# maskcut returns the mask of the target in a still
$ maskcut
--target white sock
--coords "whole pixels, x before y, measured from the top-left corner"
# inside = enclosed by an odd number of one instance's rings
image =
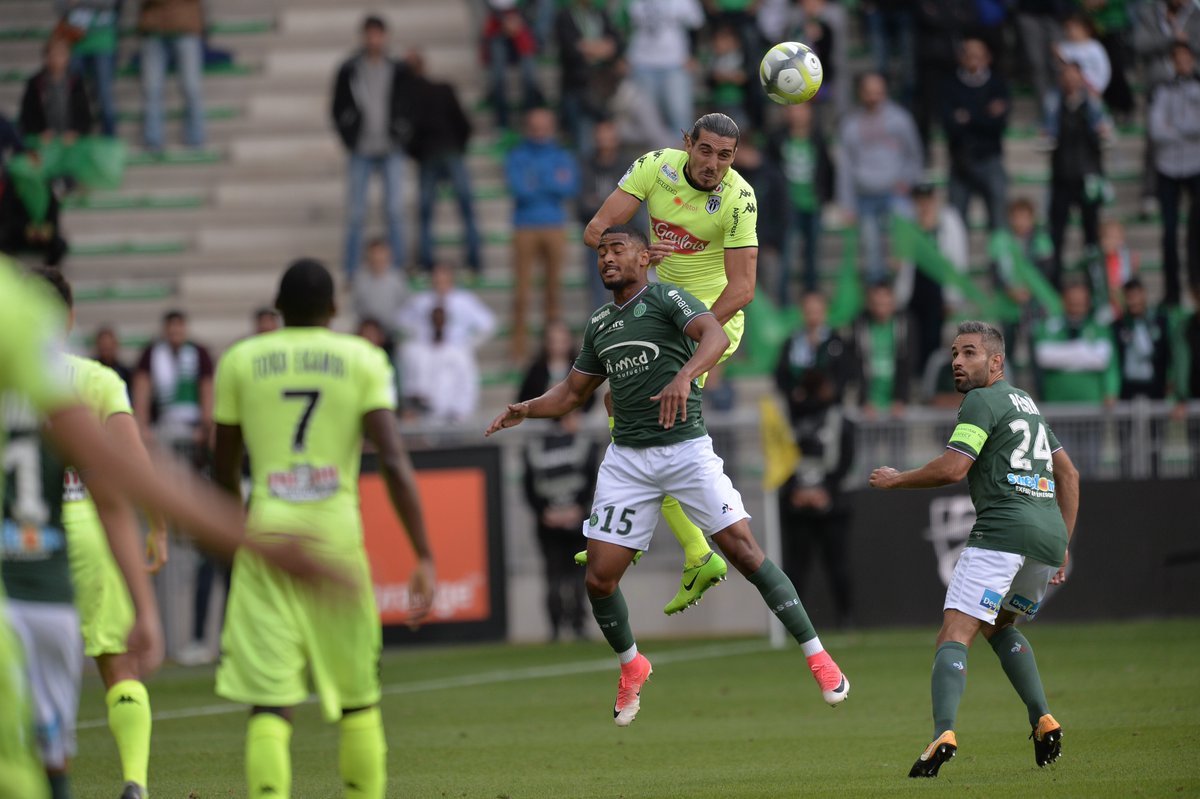
[[[633,661],[636,657],[638,653],[636,643],[625,651],[618,653],[619,661],[621,665],[625,665]]]
[[[819,637],[814,636],[812,639],[801,644],[802,650],[806,658],[819,654],[824,651],[824,648],[820,641]]]

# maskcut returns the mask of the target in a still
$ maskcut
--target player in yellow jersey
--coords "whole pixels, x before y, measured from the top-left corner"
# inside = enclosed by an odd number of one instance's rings
[[[352,603],[332,606],[313,593],[281,581],[250,559],[235,560],[217,675],[217,694],[251,706],[245,752],[249,798],[284,799],[290,795],[291,708],[308,697],[306,670],[310,673],[325,718],[340,724],[339,767],[347,799],[382,799],[386,791],[386,746],[379,707],[381,631],[362,534],[357,490],[363,433],[375,447],[391,500],[420,561],[410,583],[414,624],[428,611],[433,596],[434,574],[412,467],[396,431],[393,371],[383,351],[361,338],[332,332],[327,326],[335,313],[333,279],[322,264],[305,258],[289,266],[281,280],[276,301],[285,328],[238,342],[220,359],[216,377],[214,474],[219,485],[239,495],[243,452],[250,456],[252,485],[248,508],[250,529],[282,527],[307,531],[316,549],[354,575],[357,583]]]
[[[121,496],[99,497],[99,506],[75,469],[67,469],[63,489],[61,518],[67,535],[67,553],[85,654],[94,658],[107,691],[105,698],[109,725],[116,742],[125,784],[121,799],[141,799],[146,795],[151,727],[149,698],[136,654],[128,652],[127,639],[136,615],[125,579],[116,563],[105,534],[127,541],[138,540],[138,523],[132,505]],[[95,415],[116,446],[141,455],[148,461],[123,381],[114,371],[93,360],[67,354],[65,361],[74,393]],[[166,525],[157,514],[149,514],[151,531],[147,539],[150,574],[158,571],[167,559]],[[57,269],[45,268],[35,271],[55,289],[67,308],[67,333],[74,325],[73,293],[70,284]]]
[[[58,450],[88,476],[90,486],[96,494],[120,493],[172,517],[219,553],[230,554],[242,543],[243,526],[240,508],[184,474],[171,472],[161,463],[157,469],[115,445],[71,390],[62,354],[62,310],[45,285],[22,275],[16,266],[0,256],[0,392],[17,397],[48,420],[42,430]],[[0,592],[0,739],[0,799],[43,799],[51,794],[36,753],[23,656],[6,618],[4,594]],[[39,450],[22,444],[18,451],[1,458],[0,500],[4,507],[3,538],[29,544],[50,539],[39,526],[55,496],[61,500],[61,490],[53,484],[45,492],[36,490],[42,467],[37,457]],[[135,541],[111,540],[115,557],[129,581],[138,615],[129,639],[129,650],[137,654],[142,671],[152,671],[162,658],[162,635]],[[278,565],[309,580],[342,579],[339,573],[315,561],[294,541],[251,545]],[[0,416],[0,456],[9,437],[10,418]]]
[[[584,242],[595,249],[604,230],[629,221],[644,201],[650,218],[651,258],[660,281],[676,284],[709,306],[731,341],[721,361],[727,359],[739,346],[744,329],[743,308],[753,299],[757,267],[756,198],[750,185],[731,167],[741,135],[736,123],[725,114],[711,113],[700,117],[683,139],[684,149],[661,149],[643,155],[635,161],[585,229]],[[696,603],[708,588],[724,578],[728,566],[712,549],[700,529],[689,520],[674,497],[667,497],[662,506],[662,513],[686,554],[680,589],[663,610],[671,615]],[[576,556],[577,561],[586,563],[586,552]],[[611,422],[613,412],[606,398]]]

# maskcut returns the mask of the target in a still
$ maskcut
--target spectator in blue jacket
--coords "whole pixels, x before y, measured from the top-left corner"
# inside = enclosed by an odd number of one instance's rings
[[[531,280],[536,265],[542,269],[544,289],[543,320],[548,322],[559,318],[559,281],[565,253],[565,224],[567,220],[565,201],[575,196],[579,189],[578,169],[574,156],[558,143],[555,116],[549,109],[536,108],[525,113],[525,137],[508,155],[506,163],[507,179],[514,206],[514,261],[516,269],[511,347],[514,360],[523,363],[526,353],[526,312]]]

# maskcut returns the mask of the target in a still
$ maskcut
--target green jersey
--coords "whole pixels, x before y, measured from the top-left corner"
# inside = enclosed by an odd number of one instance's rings
[[[693,187],[686,173],[687,152],[664,148],[644,155],[633,163],[619,183],[619,188],[645,203],[649,215],[652,241],[663,241],[672,245],[674,251],[657,266],[657,275],[663,282],[676,284],[708,305],[714,303],[728,283],[724,261],[724,250],[758,246],[756,229],[757,211],[754,190],[736,171],[730,168],[719,185],[710,192]]]
[[[0,316],[0,483],[0,499],[3,559],[0,569],[8,595],[30,601],[69,602],[72,596],[61,510],[64,465],[42,436],[42,414],[74,403],[66,373],[61,350],[62,309],[40,279],[27,279],[0,257],[0,297],[5,301]]]
[[[709,312],[706,306],[687,292],[668,284],[657,283],[648,285],[621,306],[610,303],[597,310],[589,320],[574,368],[586,374],[608,377],[612,394],[614,422],[613,439],[619,445],[640,448],[667,445],[707,435],[701,415],[701,390],[694,380],[686,405],[687,420],[665,430],[659,423],[659,404],[649,399],[664,389],[694,353],[698,344],[683,332],[695,318]]]
[[[1061,446],[1035,404],[1027,393],[1001,380],[989,387],[973,389],[965,395],[958,413],[958,423],[946,447],[969,456],[974,462],[968,473],[969,490],[977,517],[966,546],[1016,553],[1055,567],[1064,561],[1067,544],[1067,531],[1056,498],[1052,456]]]
[[[290,327],[244,340],[231,348],[221,359],[216,372],[214,420],[219,424],[240,427],[251,464],[250,525],[257,530],[295,529],[298,523],[309,529],[321,544],[341,553],[363,542],[358,491],[363,415],[376,410],[395,410],[394,372],[383,350],[360,338],[331,331],[322,327]]]
[[[75,394],[80,401],[91,410],[102,424],[115,414],[133,414],[124,383],[115,371],[94,360],[68,354],[66,364]],[[63,518],[67,526],[89,523],[99,524],[98,514],[82,480],[74,468],[67,468],[63,488]]]

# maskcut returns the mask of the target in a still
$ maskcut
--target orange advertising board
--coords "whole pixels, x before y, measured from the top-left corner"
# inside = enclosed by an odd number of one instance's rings
[[[426,623],[489,621],[493,613],[489,572],[489,560],[487,473],[482,467],[417,470],[417,482],[437,575],[437,591],[433,609]],[[405,532],[393,511],[384,481],[379,474],[363,474],[360,478],[360,495],[364,534],[381,621],[386,626],[406,623],[409,608],[408,582],[415,564],[415,558]]]

